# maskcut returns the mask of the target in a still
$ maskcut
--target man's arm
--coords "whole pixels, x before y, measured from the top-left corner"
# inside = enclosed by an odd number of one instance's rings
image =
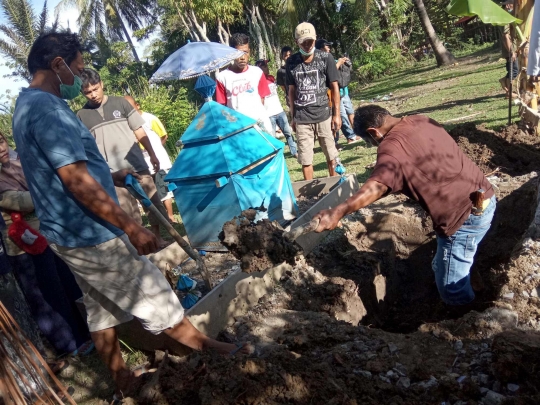
[[[134,133],[137,139],[143,146],[150,156],[150,160],[153,166],[156,173],[160,170],[160,165],[159,161],[156,156],[152,146],[148,137],[142,126],[134,131]]]
[[[103,220],[110,223],[125,232],[133,245],[141,256],[158,251],[158,245],[154,234],[141,226],[124,212],[108,194],[105,190],[88,172],[86,162],[79,161],[72,164],[66,165],[56,170],[63,183],[78,201],[90,211]]]
[[[343,217],[369,205],[384,196],[388,190],[387,186],[374,180],[368,180],[360,189],[359,191],[345,201],[332,209],[320,211],[313,219],[319,219],[319,225],[316,232],[335,229],[339,222]]]
[[[338,83],[339,82],[335,81],[330,83],[330,87],[332,99],[333,108],[332,125],[332,131],[336,131],[340,129],[342,124],[340,112],[340,101],[341,101]]]

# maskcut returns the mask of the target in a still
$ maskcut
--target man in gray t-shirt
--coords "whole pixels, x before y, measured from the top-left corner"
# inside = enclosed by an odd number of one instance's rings
[[[76,114],[94,136],[99,150],[112,171],[117,171],[123,169],[134,169],[140,176],[141,186],[164,217],[169,218],[165,209],[159,197],[148,167],[138,143],[140,142],[148,152],[155,171],[159,171],[159,161],[156,156],[143,127],[145,123],[139,113],[122,97],[104,95],[103,84],[99,75],[95,70],[86,68],[81,75],[83,81],[82,92],[88,100],[87,104]],[[120,205],[128,214],[142,224],[142,220],[137,202],[126,189],[117,187],[116,191]],[[158,239],[160,246],[164,247],[166,243],[160,236],[158,219],[146,210],[152,230]]]

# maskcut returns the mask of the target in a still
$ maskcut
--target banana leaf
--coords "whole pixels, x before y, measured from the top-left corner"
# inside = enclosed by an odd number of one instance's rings
[[[451,0],[450,4],[447,6],[446,10],[449,14],[462,17],[469,16],[476,16],[486,24],[499,25],[505,25],[513,23],[520,24],[522,21],[516,18],[506,11],[499,5],[490,0]]]

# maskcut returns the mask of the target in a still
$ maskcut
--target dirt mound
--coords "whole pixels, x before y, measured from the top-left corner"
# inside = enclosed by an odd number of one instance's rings
[[[540,148],[538,137],[529,134],[514,126],[509,127],[499,133],[477,126],[472,123],[466,123],[455,126],[449,133],[456,141],[462,150],[487,174],[500,167],[501,172],[512,176],[521,175],[540,169]]]
[[[243,271],[249,273],[257,271],[262,271],[272,266],[286,262],[290,264],[294,264],[296,255],[300,250],[299,246],[283,237],[284,232],[278,224],[265,219],[254,222],[257,211],[251,210],[247,210],[241,213],[239,218],[234,218],[224,224],[223,229],[219,236],[220,241],[224,244],[235,257],[241,261],[241,267]]]

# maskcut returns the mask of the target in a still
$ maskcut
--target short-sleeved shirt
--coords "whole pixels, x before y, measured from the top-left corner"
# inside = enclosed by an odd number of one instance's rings
[[[76,114],[79,118],[90,131],[94,137],[101,153],[112,171],[117,171],[123,169],[133,169],[137,172],[148,170],[149,168],[144,158],[135,136],[134,131],[142,127],[146,123],[139,113],[122,97],[108,96],[106,101],[96,108],[87,104]]]
[[[92,246],[105,242],[124,232],[98,217],[81,204],[64,185],[56,172],[59,168],[81,161],[85,161],[89,173],[104,189],[107,194],[118,204],[117,198],[110,170],[100,152],[92,135],[69,108],[65,101],[49,93],[36,89],[22,89],[17,100],[13,120],[13,133],[24,173],[40,224],[40,231],[48,241],[66,247],[85,247]]]
[[[313,59],[310,63],[305,63],[300,53],[296,53],[289,58],[286,65],[287,73],[286,79],[288,85],[294,85],[296,90],[294,104],[294,120],[298,123],[305,124],[322,122],[326,120],[330,117],[331,113],[327,91],[330,87],[332,82],[338,81],[338,73],[334,59],[331,54],[316,49],[314,54]]]
[[[276,76],[276,84],[279,86],[284,86],[285,92],[285,97],[287,105],[289,105],[288,92],[288,87],[286,83],[286,67],[285,65],[278,69]]]
[[[216,76],[217,85],[216,92],[216,101],[243,114],[256,120],[268,120],[268,115],[261,99],[271,94],[264,74],[260,68],[248,65],[244,71],[240,73],[236,73],[229,69],[219,72]]]
[[[284,112],[277,90],[277,85],[273,76],[269,75],[266,78],[271,94],[265,98],[265,103],[264,105],[266,109],[269,117],[279,114]]]
[[[370,179],[386,185],[392,193],[400,192],[419,202],[433,220],[434,229],[439,236],[451,236],[459,229],[471,213],[473,193],[479,189],[484,189],[486,199],[494,195],[493,188],[480,169],[464,154],[456,143],[440,124],[425,116],[417,115],[404,118],[390,130],[378,147],[376,165]]]
[[[141,115],[145,122],[144,129],[148,137],[157,158],[160,163],[160,170],[164,170],[167,171],[171,169],[172,165],[170,158],[161,141],[162,137],[167,135],[164,126],[158,118],[152,114],[144,112]],[[155,172],[150,161],[150,157],[145,150],[143,154],[150,170],[151,174]]]

